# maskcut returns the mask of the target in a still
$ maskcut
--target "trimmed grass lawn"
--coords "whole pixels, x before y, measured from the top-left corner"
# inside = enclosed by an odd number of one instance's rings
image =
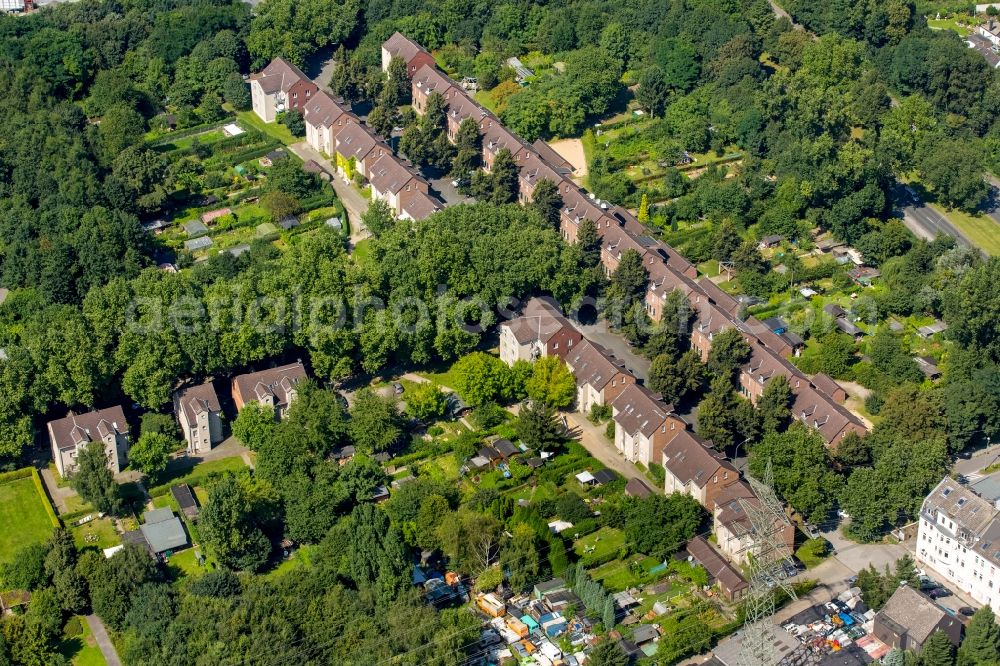
[[[700,274],[709,277],[714,277],[720,274],[718,260],[708,260],[697,265],[697,269]]]
[[[574,550],[585,562],[603,557],[609,553],[617,551],[625,542],[625,537],[623,531],[610,527],[603,527],[593,533],[583,537],[576,541],[574,545]]]
[[[253,128],[266,134],[278,140],[287,145],[305,140],[294,137],[286,127],[278,122],[268,123],[263,122],[253,111],[238,112],[237,116],[240,123]]]
[[[210,562],[206,561],[206,566],[199,565],[195,554],[200,550],[197,548],[188,548],[171,555],[167,563],[168,567],[177,578],[188,576],[198,576],[209,571],[213,568]]]
[[[944,217],[949,220],[977,246],[992,256],[1000,256],[1000,225],[987,215],[982,214],[972,215],[956,209],[946,212],[939,206],[932,204],[930,205]]]
[[[371,260],[373,251],[371,239],[365,239],[358,242],[354,247],[352,253],[351,253],[356,263],[360,266],[366,266]]]
[[[45,542],[53,533],[53,526],[42,502],[48,502],[47,498],[40,496],[32,478],[28,477],[0,484],[0,566],[11,561],[19,548],[34,543]]]
[[[653,557],[633,556],[624,561],[617,560],[593,569],[589,572],[592,579],[602,583],[606,588],[612,591],[622,591],[631,587],[642,585],[653,580],[656,576],[648,573],[649,569],[661,563]],[[640,574],[631,566],[633,562],[638,562]]]
[[[446,369],[439,369],[436,371],[430,371],[428,370],[417,372],[418,375],[426,378],[440,385],[454,390],[458,383],[458,374],[453,372],[453,366]]]
[[[937,30],[950,30],[958,34],[964,38],[973,32],[972,28],[966,25],[959,25],[957,19],[927,19],[927,23],[929,28]]]
[[[275,568],[265,574],[265,577],[274,578],[282,576],[294,570],[304,567],[311,567],[311,559],[310,552],[313,546],[309,545],[303,545],[293,552],[289,558],[284,560]]]
[[[84,617],[78,615],[77,619],[83,631],[77,636],[64,638],[58,645],[57,650],[75,666],[106,666],[107,663],[90,630]]]
[[[80,526],[70,528],[71,533],[78,548],[82,549],[88,547],[103,549],[112,547],[121,543],[121,539],[116,531],[110,518],[105,517],[93,520]]]
[[[221,473],[229,471],[237,472],[247,467],[240,456],[233,456],[216,460],[199,463],[192,468],[187,469],[176,475],[162,480],[160,484],[149,489],[150,495],[157,494],[157,491],[164,490],[168,492],[171,485],[182,483],[187,483],[191,485],[197,485],[209,475],[215,473]]]

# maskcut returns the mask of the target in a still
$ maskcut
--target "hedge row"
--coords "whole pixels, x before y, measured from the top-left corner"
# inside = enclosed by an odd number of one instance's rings
[[[236,117],[230,117],[223,120],[203,123],[186,128],[169,132],[155,139],[148,144],[151,147],[155,147],[176,141],[178,139],[208,131],[212,129],[219,128],[236,121]]]
[[[33,470],[37,472],[34,468],[28,467],[9,472],[0,473],[0,484],[20,479],[27,478],[32,475]]]
[[[55,513],[51,502],[48,497],[38,470],[32,466],[30,473],[37,491],[52,525],[56,529],[62,527],[62,523]]]

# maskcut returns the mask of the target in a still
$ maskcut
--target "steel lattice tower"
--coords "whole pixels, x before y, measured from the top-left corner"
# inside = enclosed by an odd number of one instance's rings
[[[786,564],[791,565],[791,554],[780,538],[781,533],[791,525],[774,491],[771,464],[768,460],[763,479],[747,478],[757,499],[741,499],[740,503],[750,522],[750,542],[743,550],[747,553],[750,569],[750,585],[745,604],[746,617],[739,661],[740,666],[775,666],[780,659],[774,648],[773,617],[775,609],[775,592],[780,586],[794,601],[797,597],[791,586],[787,584],[781,574]]]

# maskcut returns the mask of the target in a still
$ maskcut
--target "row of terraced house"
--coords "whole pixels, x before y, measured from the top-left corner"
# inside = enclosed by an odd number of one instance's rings
[[[672,247],[654,238],[649,230],[625,209],[594,198],[570,179],[571,166],[543,141],[529,144],[504,127],[498,118],[469,97],[462,87],[437,69],[431,55],[419,45],[397,32],[382,45],[382,63],[385,70],[393,57],[403,58],[411,78],[413,107],[419,114],[425,107],[428,96],[438,92],[445,102],[449,136],[454,137],[465,118],[472,118],[479,127],[482,138],[484,169],[489,170],[498,152],[508,149],[519,168],[519,198],[522,203],[531,202],[536,185],[544,179],[554,182],[562,198],[560,233],[567,242],[574,243],[580,223],[587,218],[594,223],[601,238],[601,263],[607,275],[613,274],[625,252],[632,249],[640,255],[649,277],[644,305],[652,321],[660,321],[665,301],[672,291],[679,290],[687,299],[695,315],[690,344],[706,361],[715,335],[733,327],[740,331],[752,350],[751,359],[740,369],[740,392],[755,404],[768,381],[779,374],[788,379],[794,397],[793,410],[795,417],[817,431],[832,448],[849,432],[866,433],[861,421],[840,404],[847,396],[831,378],[822,374],[809,378],[788,361],[800,342],[776,333],[754,317],[741,318],[742,304],[706,278],[698,279],[696,268]],[[580,407],[587,409],[597,400],[595,393],[588,393]]]
[[[865,434],[865,425],[841,404],[847,394],[827,375],[806,376],[788,361],[801,341],[777,334],[754,317],[741,318],[742,304],[706,278],[698,279],[696,268],[670,246],[658,240],[627,210],[596,198],[570,180],[570,166],[544,142],[527,143],[504,127],[497,117],[471,99],[461,87],[437,69],[429,52],[397,32],[382,47],[383,69],[395,56],[405,60],[411,79],[414,109],[421,114],[431,93],[443,95],[451,138],[465,118],[473,118],[481,131],[484,168],[488,171],[500,150],[508,149],[519,168],[519,201],[527,204],[540,180],[552,180],[561,195],[560,232],[565,241],[575,243],[580,222],[591,219],[601,238],[601,265],[609,276],[630,248],[640,255],[649,277],[644,305],[652,321],[659,321],[668,295],[678,289],[686,298],[695,314],[690,343],[705,362],[716,334],[731,328],[738,329],[751,348],[751,358],[740,368],[739,385],[741,393],[755,404],[769,380],[779,375],[786,377],[793,393],[793,416],[819,433],[829,447],[834,447],[849,433]],[[743,501],[756,502],[754,492],[730,461],[709,442],[703,441],[668,403],[636,381],[623,362],[601,346],[586,339],[561,313],[557,304],[545,299],[532,299],[518,318],[501,324],[500,357],[509,364],[552,354],[563,359],[575,376],[579,388],[575,407],[586,414],[595,405],[611,405],[615,429],[614,446],[625,459],[646,466],[658,462],[666,469],[665,492],[683,492],[696,498],[713,516],[718,547],[733,561],[744,562],[752,550],[749,521],[743,510]],[[793,527],[785,523],[780,534],[790,549],[794,540]]]
[[[265,122],[275,122],[278,113],[295,110],[301,113],[305,122],[307,143],[315,150],[332,160],[336,166],[337,175],[349,182],[358,177],[370,185],[372,198],[385,201],[397,217],[419,221],[439,210],[443,204],[430,194],[428,182],[406,161],[395,155],[390,146],[376,135],[352,112],[349,104],[320,89],[296,67],[282,58],[275,58],[265,69],[251,77],[251,92],[253,111]]]

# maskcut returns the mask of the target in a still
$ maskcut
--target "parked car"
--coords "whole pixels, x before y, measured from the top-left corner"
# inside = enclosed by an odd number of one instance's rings
[[[951,596],[952,592],[942,587],[938,587],[931,590],[927,595],[932,599],[938,599],[946,597]]]
[[[969,617],[973,616],[975,612],[973,608],[966,606],[958,608],[958,613],[964,616]]]
[[[397,382],[392,385],[394,393],[397,395],[400,395],[404,393],[404,389],[403,385]]]

